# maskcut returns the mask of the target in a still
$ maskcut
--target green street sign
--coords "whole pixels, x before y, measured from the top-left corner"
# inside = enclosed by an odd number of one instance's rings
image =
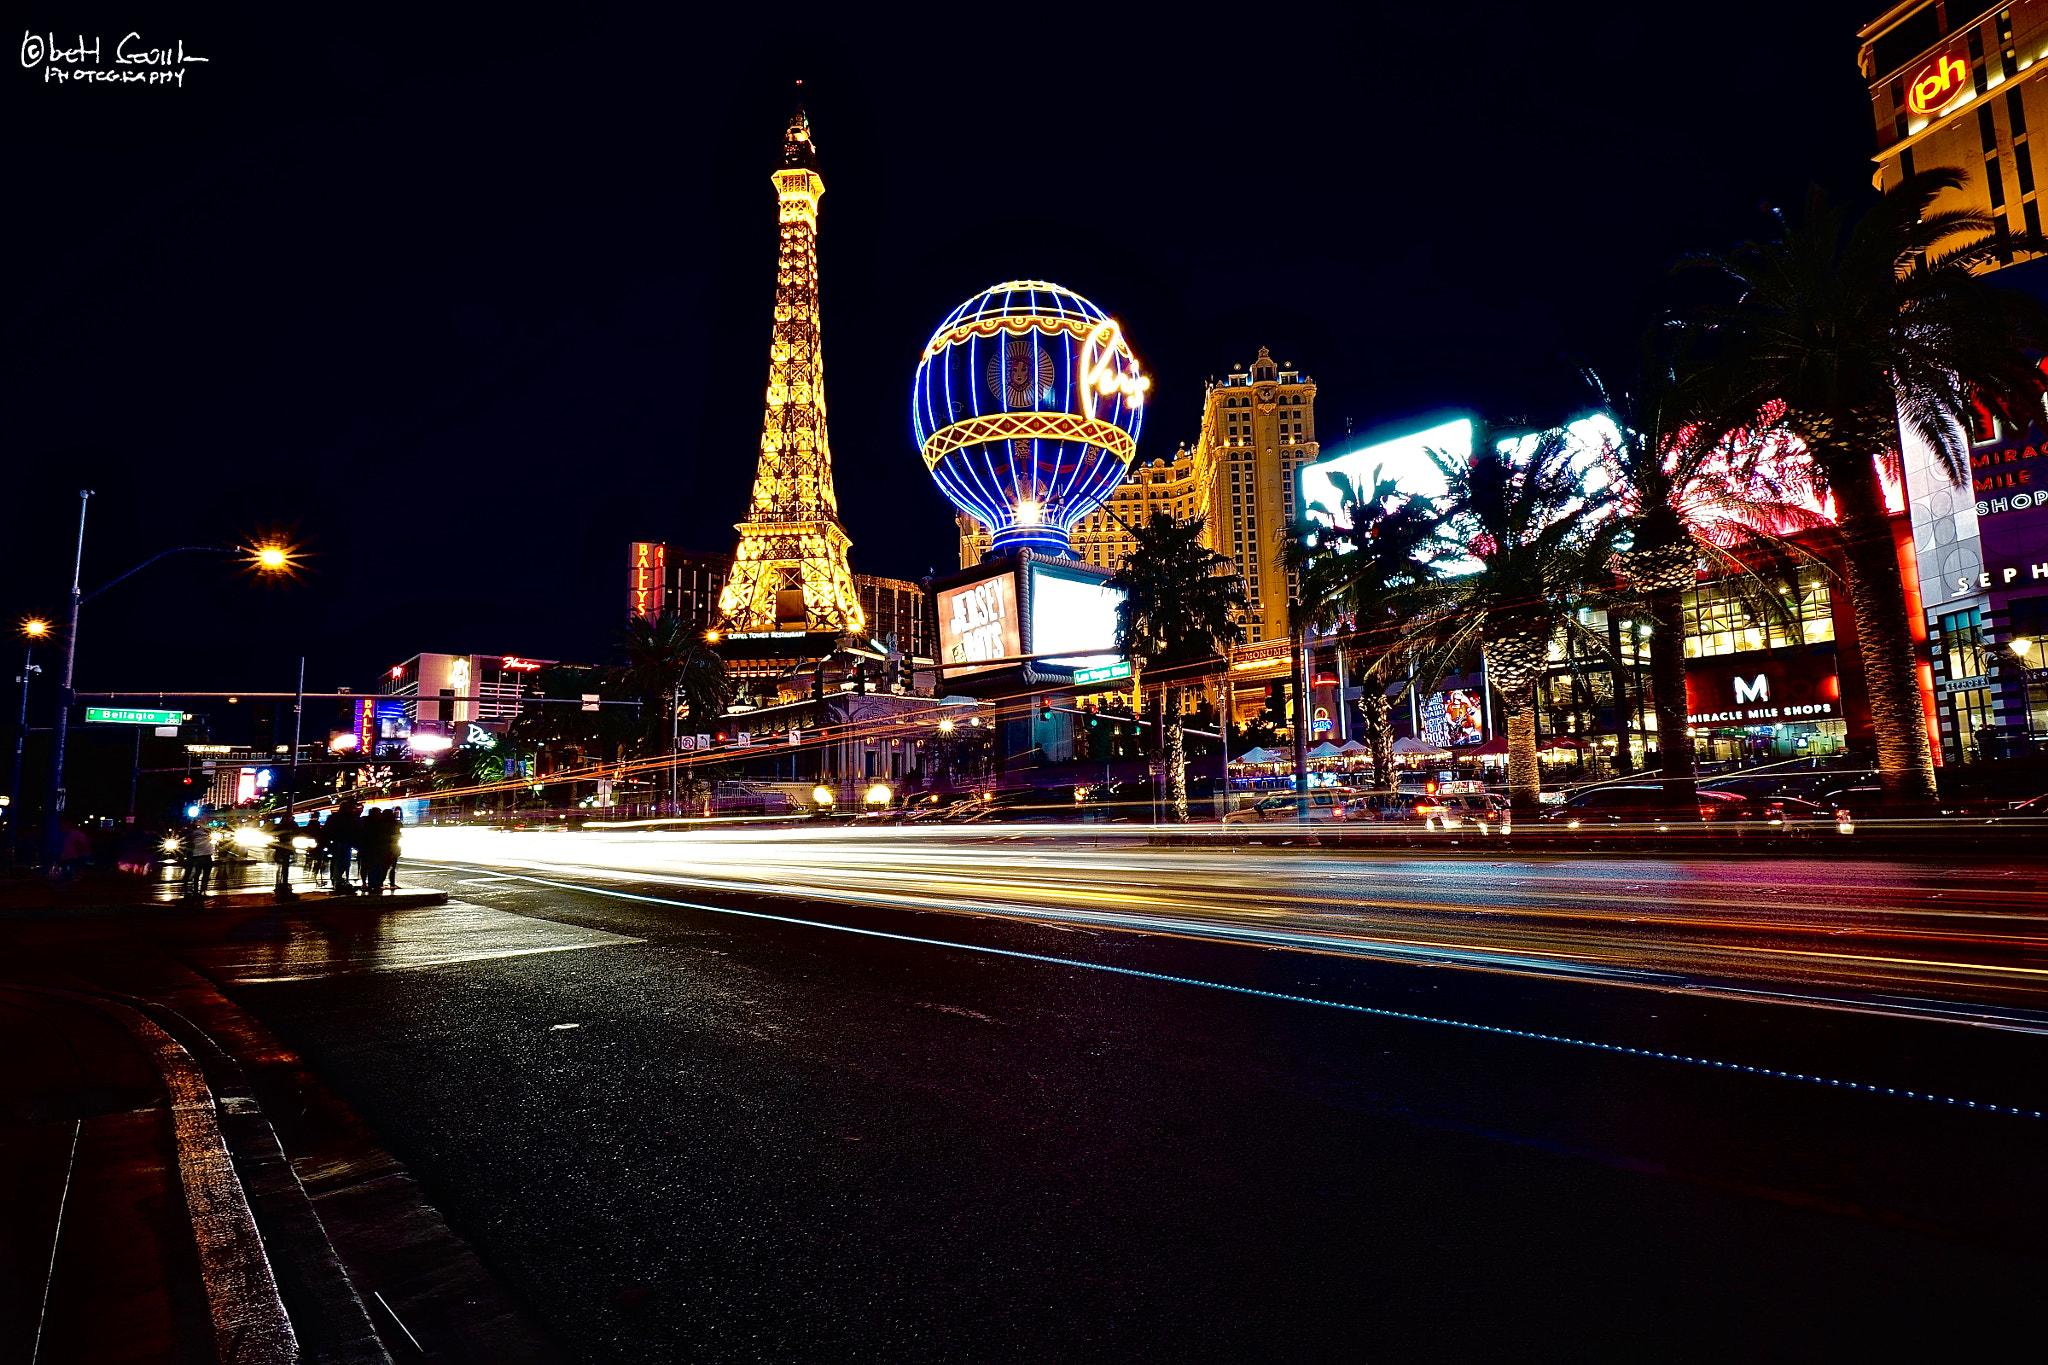
[[[185,714],[180,710],[115,708],[88,706],[85,711],[85,723],[142,725],[147,726],[176,726],[182,723]]]
[[[1129,661],[1122,661],[1115,664],[1091,668],[1077,669],[1074,674],[1074,682],[1076,686],[1081,686],[1131,677],[1132,668]]]

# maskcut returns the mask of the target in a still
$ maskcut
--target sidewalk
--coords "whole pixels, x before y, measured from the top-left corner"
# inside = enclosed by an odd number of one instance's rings
[[[369,1365],[390,1361],[551,1362],[560,1357],[426,1201],[410,1175],[292,1052],[183,959],[204,948],[313,924],[350,942],[374,938],[387,915],[446,900],[429,892],[374,899],[309,893],[281,904],[269,891],[233,889],[199,903],[163,899],[165,888],[136,880],[0,884],[0,1361],[32,1358],[51,1361],[314,1361]]]

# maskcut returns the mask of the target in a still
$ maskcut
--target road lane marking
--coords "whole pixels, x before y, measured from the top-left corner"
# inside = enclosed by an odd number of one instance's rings
[[[541,885],[617,899],[687,908],[712,913],[1100,972],[1417,1023],[1647,1059],[1672,1062],[1724,1072],[1795,1081],[1806,1084],[2033,1119],[2048,1118],[2043,1111],[1715,1059],[1437,1016],[1247,987],[1108,964],[925,937],[576,884],[523,874],[510,874]]]

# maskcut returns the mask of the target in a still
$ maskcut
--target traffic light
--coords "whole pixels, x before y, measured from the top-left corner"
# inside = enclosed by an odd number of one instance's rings
[[[1054,713],[1052,703],[1049,698],[1041,702],[1040,717],[1042,721],[1051,721]]]

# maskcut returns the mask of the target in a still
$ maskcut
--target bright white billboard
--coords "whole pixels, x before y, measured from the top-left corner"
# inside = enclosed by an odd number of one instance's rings
[[[1116,652],[1117,610],[1125,594],[1095,579],[1066,576],[1054,568],[1034,563],[1031,567],[1030,601],[1031,623],[1031,653],[1043,656],[1038,663],[1061,668],[1092,668],[1119,662],[1123,656]]]

